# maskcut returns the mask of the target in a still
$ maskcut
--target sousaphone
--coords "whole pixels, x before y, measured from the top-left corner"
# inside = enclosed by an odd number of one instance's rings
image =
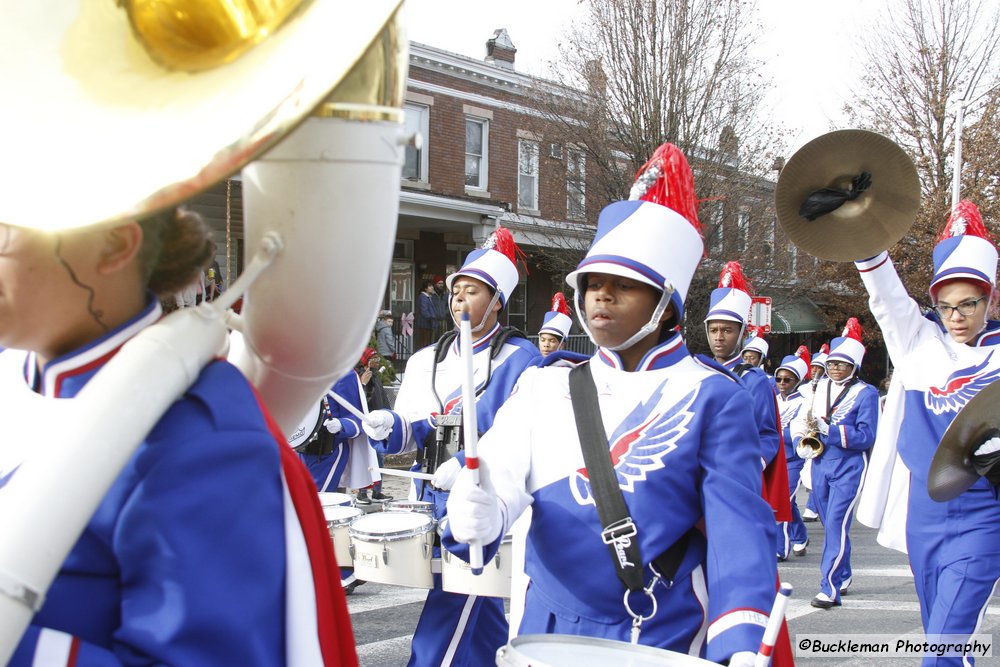
[[[886,137],[869,131],[852,129],[831,132],[812,140],[797,151],[781,171],[775,191],[775,206],[777,217],[789,240],[799,248],[818,258],[839,262],[854,261],[874,256],[898,242],[912,225],[919,207],[920,186],[916,168],[903,150]]]

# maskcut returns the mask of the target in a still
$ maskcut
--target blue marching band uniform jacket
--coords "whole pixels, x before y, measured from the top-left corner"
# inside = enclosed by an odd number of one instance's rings
[[[927,491],[929,469],[938,442],[961,409],[983,388],[1000,378],[1000,322],[991,320],[971,345],[956,343],[934,316],[924,318],[917,304],[908,296],[886,252],[857,264],[870,297],[870,307],[879,324],[895,369],[873,458],[873,466],[858,519],[880,530],[879,542],[908,552],[917,590],[925,634],[969,634],[979,630],[992,594],[1000,579],[1000,506],[996,492],[983,477],[952,501],[932,502]],[[936,664],[961,664],[961,658],[939,660]]]
[[[337,418],[341,424],[341,431],[332,435],[333,447],[330,453],[312,454],[303,452],[298,455],[311,474],[319,492],[332,492],[343,486],[341,480],[347,467],[350,454],[351,441],[361,435],[362,428],[359,420],[331,397],[324,397],[321,409],[325,414],[321,417],[319,426],[321,437],[326,427],[322,424],[329,418]],[[352,369],[332,386],[331,390],[348,401],[362,411],[360,380]]]
[[[508,628],[502,599],[449,593],[441,590],[440,575],[434,575],[435,587],[429,593],[413,638],[410,665],[493,665],[496,650],[507,642]],[[420,451],[428,437],[433,438],[436,414],[442,410],[446,414],[462,411],[462,380],[465,373],[457,337],[451,342],[446,356],[437,366],[433,392],[431,382],[436,346],[427,347],[414,354],[409,361],[395,405],[393,431],[384,444],[386,454]],[[527,340],[519,337],[510,337],[491,359],[491,345],[502,330],[497,324],[488,334],[474,343],[474,381],[477,388],[476,416],[479,433],[489,431],[500,406],[508,399],[523,371],[541,359],[539,350]],[[411,498],[434,503],[436,519],[444,516],[448,492],[433,488],[429,482],[417,482],[411,489]],[[419,469],[419,455],[413,470]],[[458,458],[464,462],[464,456],[460,452]]]
[[[769,377],[762,369],[755,367],[748,368],[744,367],[738,375],[749,391],[753,401],[753,411],[758,428],[761,447],[762,468],[772,461],[777,454],[782,439],[778,431],[778,416],[773,385]],[[742,358],[738,355],[722,364],[729,371],[735,373],[737,369],[742,363]]]
[[[796,389],[786,397],[777,394],[777,400],[787,465],[792,518],[791,522],[781,522],[778,532],[777,553],[780,558],[787,558],[793,544],[804,544],[808,538],[808,533],[794,498],[801,482],[801,476],[805,462],[796,452],[791,433],[791,423],[802,411],[808,409],[808,401],[811,397],[811,387],[807,384]],[[803,390],[807,393],[809,397],[803,396]]]
[[[330,546],[313,486],[259,404],[251,386],[235,367],[220,359],[206,366],[192,387],[165,413],[113,483],[67,557],[13,657],[11,666],[39,664],[114,665],[250,665],[321,664],[323,660],[316,645],[317,605],[307,602],[329,594],[317,578],[312,544]],[[38,374],[34,354],[9,350],[0,355],[0,379],[6,397],[0,410],[17,410],[20,403],[39,395],[71,400],[128,339],[161,317],[160,305],[155,298],[142,314],[82,348],[51,361]],[[10,458],[13,443],[5,442],[0,451],[0,495],[19,464]],[[30,445],[50,448],[57,456],[60,439],[51,429],[48,437]],[[296,498],[305,498],[314,504],[315,522],[306,521]],[[336,581],[331,552],[327,582]],[[346,606],[338,595],[346,624]]]
[[[772,511],[761,497],[760,448],[749,395],[734,377],[692,359],[678,332],[647,353],[636,372],[625,372],[616,353],[600,348],[591,363],[616,475],[638,532],[643,560],[648,563],[694,528],[685,556],[670,588],[660,582],[653,587],[660,611],[642,626],[640,643],[720,661],[741,650],[757,651],[774,595],[776,577]],[[631,620],[622,603],[623,589],[605,546],[576,430],[568,386],[568,367],[529,368],[480,444],[480,457],[488,466],[504,518],[504,533],[529,505],[533,514],[527,539],[526,572],[530,580],[520,633],[564,633],[630,641]],[[467,559],[467,546],[454,541],[446,524],[441,543]],[[494,554],[502,535],[483,552],[486,560]]]

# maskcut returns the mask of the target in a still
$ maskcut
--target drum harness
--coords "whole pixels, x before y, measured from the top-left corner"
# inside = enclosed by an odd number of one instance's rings
[[[444,404],[436,389],[436,379],[437,367],[445,358],[458,335],[458,331],[451,331],[444,334],[434,345],[434,357],[431,374],[431,389],[440,409],[435,417],[436,428],[426,439],[423,445],[421,466],[424,472],[433,474],[440,465],[464,448],[462,437],[462,413],[446,414]],[[503,327],[491,341],[485,381],[476,391],[477,398],[483,394],[491,382],[493,361],[510,338],[526,338],[525,334],[513,327]],[[424,488],[422,484],[419,498],[422,499]]]
[[[670,589],[684,556],[692,533],[697,528],[692,528],[649,564],[653,577],[648,586],[644,585],[644,568],[637,536],[638,530],[630,515],[612,465],[597,393],[589,363],[585,362],[572,369],[569,375],[570,394],[578,433],[595,504],[602,527],[601,537],[609,549],[617,576],[626,589],[622,603],[632,620],[631,643],[638,644],[642,623],[654,617],[657,611],[657,602],[653,589],[658,581]],[[648,615],[632,610],[629,596],[641,592],[650,599],[651,609]]]
[[[332,434],[325,429],[324,424],[332,415],[327,398],[324,396],[321,400],[321,405],[317,420],[312,432],[308,439],[302,444],[294,448],[295,451],[303,454],[321,456],[331,454],[335,447],[335,440]]]

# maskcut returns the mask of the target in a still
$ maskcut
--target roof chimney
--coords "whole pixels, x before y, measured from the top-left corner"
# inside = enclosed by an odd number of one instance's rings
[[[485,62],[504,68],[513,70],[515,58],[516,50],[505,28],[500,28],[495,31],[493,37],[487,40],[486,44],[487,52]]]

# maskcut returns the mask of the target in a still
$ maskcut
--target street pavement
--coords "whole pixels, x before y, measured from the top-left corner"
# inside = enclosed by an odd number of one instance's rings
[[[875,542],[875,531],[855,522],[851,532],[853,548],[853,582],[840,608],[822,610],[811,607],[809,603],[819,590],[819,566],[823,540],[822,525],[808,522],[810,544],[805,555],[779,564],[781,580],[793,585],[794,591],[786,614],[793,645],[815,635],[888,635],[892,637],[921,634],[919,607],[905,555],[882,547]],[[407,664],[411,640],[426,594],[423,590],[368,582],[357,588],[348,600],[360,663],[364,667],[401,667]],[[920,663],[916,658],[862,658],[845,655],[836,657],[796,657],[796,664],[806,667],[881,666],[901,667]],[[987,611],[981,632],[1000,638],[1000,607],[995,602]],[[399,499],[407,495],[408,479],[386,477],[383,491]],[[977,660],[977,665],[1000,664],[1000,657]],[[381,509],[376,503],[368,511]],[[804,505],[804,497],[800,497],[800,506]]]

